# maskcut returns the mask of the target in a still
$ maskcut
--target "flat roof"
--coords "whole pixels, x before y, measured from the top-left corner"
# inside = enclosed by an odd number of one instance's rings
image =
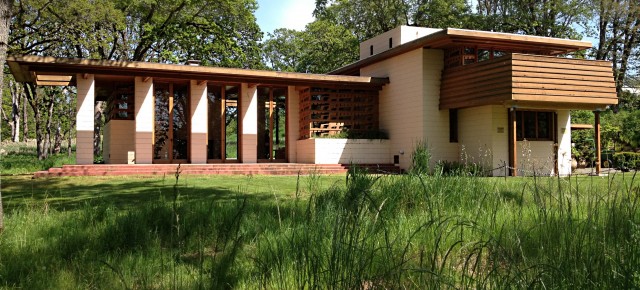
[[[389,82],[387,78],[298,73],[232,68],[186,65],[153,63],[147,62],[66,58],[30,55],[14,56],[7,56],[7,62],[17,82],[31,82],[41,85],[73,85],[77,74],[89,74],[113,76],[130,76],[153,77],[171,79],[181,79],[204,80],[223,82],[242,82],[256,84],[266,84],[308,86],[333,86],[366,87],[380,88]]]
[[[359,75],[359,68],[420,48],[424,48],[443,49],[462,46],[481,47],[510,50],[527,51],[539,51],[545,55],[557,55],[587,49],[593,47],[591,42],[575,40],[546,37],[494,32],[447,28],[406,43],[335,70],[328,73],[335,75]]]

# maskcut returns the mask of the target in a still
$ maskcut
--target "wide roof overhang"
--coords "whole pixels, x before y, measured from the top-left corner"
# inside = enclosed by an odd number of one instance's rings
[[[167,64],[131,61],[103,60],[68,58],[28,55],[21,56],[7,56],[7,62],[17,82],[30,82],[40,85],[74,85],[77,74],[89,74],[100,75],[104,78],[132,77],[136,76],[167,79],[192,80],[260,84],[300,86],[321,86],[378,89],[389,82],[387,78],[315,74],[284,72],[231,68],[185,65]]]
[[[328,73],[335,75],[359,75],[360,68],[373,64],[378,62],[419,48],[436,49],[445,49],[459,47],[467,47],[490,48],[498,50],[518,51],[550,56],[564,54],[587,49],[592,47],[592,43],[584,41],[536,36],[460,29],[451,28],[447,28],[395,47],[391,49],[353,63]]]

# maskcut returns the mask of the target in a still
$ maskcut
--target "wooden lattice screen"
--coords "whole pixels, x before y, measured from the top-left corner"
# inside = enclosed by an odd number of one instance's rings
[[[344,130],[360,133],[369,132],[378,130],[378,90],[348,89],[314,88],[307,88],[300,92],[300,138],[303,139],[337,134]]]
[[[134,120],[134,104],[135,98],[134,93],[134,89],[133,85],[122,85],[114,88],[112,93],[107,101],[107,106],[105,114],[107,123],[110,120]]]

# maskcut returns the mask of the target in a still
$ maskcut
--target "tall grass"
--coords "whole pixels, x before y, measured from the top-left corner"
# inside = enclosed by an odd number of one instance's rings
[[[466,176],[419,175],[373,176],[353,168],[343,181],[323,190],[321,175],[299,177],[298,192],[288,200],[268,194],[260,199],[247,199],[251,194],[240,184],[235,198],[213,201],[179,194],[186,184],[178,181],[164,186],[159,200],[118,208],[104,199],[87,203],[79,209],[67,211],[53,208],[44,200],[12,210],[6,218],[7,228],[0,237],[0,286],[34,289],[69,288],[216,288],[283,288],[362,289],[385,288],[464,288],[594,288],[627,289],[640,287],[640,187],[634,175],[624,174],[601,178],[482,178]]]

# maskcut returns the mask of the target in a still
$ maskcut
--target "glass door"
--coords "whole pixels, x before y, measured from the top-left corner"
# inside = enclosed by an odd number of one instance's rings
[[[154,144],[153,151],[154,163],[187,163],[189,156],[189,134],[190,130],[189,123],[188,94],[188,86],[185,84],[172,84],[156,83],[154,86],[155,123],[154,130]]]
[[[208,124],[208,133],[207,154],[208,162],[212,163],[221,162],[237,162],[238,158],[238,108],[239,86],[235,85],[222,85],[210,84],[208,87],[208,113],[209,117]]]
[[[257,114],[258,130],[258,149],[257,147],[258,160],[264,162],[286,162],[286,139],[287,135],[286,120],[286,104],[287,92],[286,88],[274,87],[258,87],[258,110]]]

